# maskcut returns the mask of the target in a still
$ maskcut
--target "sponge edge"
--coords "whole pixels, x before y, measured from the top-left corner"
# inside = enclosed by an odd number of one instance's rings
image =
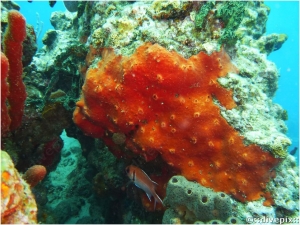
[[[233,218],[232,215],[232,206],[230,197],[226,194],[222,192],[215,192],[208,188],[204,187],[197,183],[186,180],[184,176],[173,176],[169,181],[167,187],[166,197],[163,201],[165,206],[170,207],[166,211],[163,217],[163,223],[168,223],[176,221],[183,223],[206,222],[214,220],[225,221],[229,218]]]
[[[37,209],[36,203],[32,193],[29,185],[23,180],[18,172],[15,168],[13,163],[9,155],[5,151],[1,151],[1,223],[6,224],[32,224],[37,223],[37,217],[36,219]]]

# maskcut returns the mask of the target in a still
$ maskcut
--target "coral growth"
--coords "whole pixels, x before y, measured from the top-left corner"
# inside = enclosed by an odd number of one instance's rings
[[[9,155],[5,151],[1,151],[1,223],[6,224],[28,224],[37,223],[36,215],[37,211],[36,203],[33,195],[28,184],[22,179],[18,172],[15,168],[13,163]]]
[[[268,184],[268,188],[273,194],[274,201],[276,206],[276,212],[278,217],[282,217],[286,212],[291,217],[297,218],[299,215],[299,169],[296,161],[294,157],[289,154],[286,158],[279,166],[276,170],[278,175]]]
[[[263,195],[266,184],[269,180],[271,171],[279,161],[256,145],[244,146],[243,139],[235,129],[229,125],[220,114],[220,109],[216,103],[228,109],[235,107],[235,103],[232,98],[231,91],[225,89],[220,86],[217,79],[225,76],[229,72],[237,72],[236,68],[231,64],[228,56],[224,50],[207,55],[201,52],[187,60],[175,52],[169,52],[161,46],[147,43],[138,48],[131,57],[116,56],[111,49],[102,51],[103,60],[98,62],[97,67],[91,68],[87,72],[81,100],[77,104],[73,118],[74,122],[89,136],[103,138],[106,144],[115,155],[122,156],[129,149],[137,154],[142,155],[148,161],[155,158],[160,154],[165,162],[177,169],[189,180],[195,180],[206,187],[210,187],[217,191],[222,191],[232,195],[240,201],[259,199]],[[126,147],[125,152],[110,139],[114,133],[124,133],[126,137],[125,143]]]
[[[291,142],[289,138],[283,134],[287,132],[287,128],[283,120],[287,119],[286,111],[281,108],[278,104],[274,104],[270,98],[274,96],[277,89],[277,82],[279,74],[274,63],[267,60],[267,55],[260,53],[257,49],[244,45],[240,45],[236,52],[236,56],[233,60],[239,69],[239,74],[235,74],[231,73],[227,76],[218,80],[222,86],[233,90],[233,97],[238,106],[231,110],[225,110],[221,109],[221,114],[235,129],[239,130],[240,134],[245,137],[245,143],[254,143],[260,146],[265,150],[270,151],[276,158],[284,158],[287,154],[287,149]]]
[[[244,17],[245,7],[247,3],[248,2],[238,1],[225,1],[217,10],[216,14],[216,18],[220,18],[225,24],[225,28],[222,32],[222,35],[219,40],[219,43],[230,42],[234,39],[236,38],[235,31],[239,26],[241,22]]]
[[[154,0],[149,8],[149,10],[151,13],[153,19],[167,19],[184,18],[188,15],[190,11],[193,6],[193,2],[191,1],[166,1]]]
[[[214,7],[214,3],[212,2],[207,2],[206,4],[202,5],[199,11],[195,17],[195,25],[196,29],[197,29],[201,30],[203,27],[205,20],[205,19],[209,13],[213,8]]]

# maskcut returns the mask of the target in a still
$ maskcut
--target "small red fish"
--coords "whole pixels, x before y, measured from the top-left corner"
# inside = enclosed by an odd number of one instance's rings
[[[126,172],[131,181],[133,181],[135,185],[144,191],[151,202],[151,199],[152,195],[155,201],[154,206],[154,211],[156,207],[156,203],[159,202],[163,205],[163,203],[162,201],[155,191],[156,185],[158,185],[156,182],[152,181],[149,177],[144,171],[137,167],[132,165],[126,167]]]

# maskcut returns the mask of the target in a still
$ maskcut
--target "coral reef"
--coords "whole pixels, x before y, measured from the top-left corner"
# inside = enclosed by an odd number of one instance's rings
[[[71,112],[79,95],[78,89],[80,85],[81,76],[78,70],[78,66],[85,59],[87,52],[87,48],[80,43],[74,36],[68,33],[70,28],[58,27],[61,25],[57,25],[56,30],[51,30],[43,37],[44,41],[47,45],[39,51],[38,57],[34,57],[32,64],[26,68],[24,72],[26,85],[32,89],[40,93],[40,98],[31,98],[27,99],[27,104],[37,105],[41,108],[45,107],[46,104],[58,103],[62,104],[67,111]],[[51,16],[53,23],[57,23],[62,22],[64,25],[69,23],[72,24],[73,17],[67,17],[64,19],[56,18],[54,12]],[[50,94],[59,90],[65,92],[65,96],[58,99],[50,97]],[[61,29],[67,29],[65,30],[59,30]]]
[[[102,61],[98,61],[98,68],[90,68],[86,74],[82,98],[77,104],[74,114],[74,121],[87,135],[104,139],[106,144],[117,157],[125,154],[121,147],[110,140],[114,133],[124,133],[126,137],[125,145],[130,150],[143,156],[147,162],[160,154],[165,162],[177,169],[189,180],[195,180],[205,186],[231,194],[241,201],[259,199],[270,176],[270,172],[279,161],[257,146],[253,145],[245,146],[241,137],[220,115],[220,109],[214,104],[215,100],[228,109],[234,108],[235,104],[231,97],[231,92],[223,88],[217,83],[217,79],[224,76],[230,71],[236,71],[229,58],[224,51],[214,53],[209,56],[202,52],[186,60],[174,52],[169,52],[158,45],[146,44],[137,49],[136,53],[129,57],[117,56],[109,50],[103,52]],[[231,158],[235,158],[234,163]]]
[[[195,27],[201,31],[208,31],[213,39],[218,39],[218,44],[224,44],[224,43],[232,45],[237,41],[237,37],[235,32],[241,23],[244,17],[245,8],[248,2],[242,2],[236,1],[232,2],[228,1],[220,2],[208,1],[201,6],[199,11],[195,17]]]
[[[149,10],[153,19],[178,19],[178,18],[182,19],[189,15],[190,10],[194,7],[192,1],[166,1],[154,0],[149,8]]]
[[[237,28],[238,28],[244,17],[245,5],[246,7],[247,2],[239,1],[226,1],[221,4],[222,5],[216,7],[216,13],[215,17],[222,20],[224,22],[225,26],[220,37],[218,41],[220,44],[227,43],[231,43],[236,37],[235,32]]]
[[[233,60],[239,69],[239,75],[231,73],[225,78],[221,78],[218,80],[222,86],[233,90],[233,98],[237,103],[237,107],[231,110],[225,110],[221,108],[221,115],[244,136],[246,143],[254,143],[269,151],[277,157],[284,158],[287,153],[287,147],[292,143],[285,134],[287,130],[283,120],[287,118],[284,115],[284,110],[277,104],[272,103],[270,98],[274,95],[277,88],[277,84],[278,72],[274,64],[266,59],[266,55],[261,53],[255,49],[245,45],[240,45],[237,51],[236,56]]]
[[[231,83],[235,100],[239,105],[233,110],[224,110],[221,106],[222,114],[231,125],[241,132],[247,142],[256,144],[271,152],[277,157],[284,157],[284,152],[291,143],[285,134],[287,129],[281,116],[284,110],[267,98],[272,97],[277,89],[277,82],[279,75],[275,65],[266,59],[266,55],[280,47],[286,39],[286,34],[277,34],[263,35],[266,31],[266,23],[270,9],[261,2],[244,2],[240,3],[243,10],[240,12],[232,7],[228,9],[228,5],[239,3],[219,2],[199,2],[185,9],[190,15],[180,19],[168,20],[153,16],[155,7],[161,7],[159,2],[145,3],[136,2],[132,4],[123,3],[119,5],[115,3],[108,5],[104,2],[95,4],[93,10],[88,12],[86,16],[80,18],[79,23],[84,24],[86,17],[91,18],[90,30],[91,34],[89,42],[97,48],[112,46],[116,54],[129,55],[133,53],[138,46],[147,41],[157,43],[169,50],[175,50],[187,59],[201,50],[211,53],[220,47],[218,43],[225,29],[230,28],[234,36],[232,43],[223,43],[226,49],[239,70],[238,79],[245,78],[242,83],[236,84],[236,77],[228,76],[227,82]],[[206,11],[201,17],[204,21],[201,32],[194,25],[195,21],[199,19],[194,11]],[[282,144],[281,151],[273,150],[274,141],[277,136],[281,136],[285,140]],[[173,2],[167,1],[160,4],[170,6],[166,8],[171,12],[173,8],[182,7],[183,2]],[[228,26],[229,21],[228,16],[234,13],[240,17],[235,23],[232,19],[233,26]],[[131,26],[119,27],[117,21],[123,24],[127,23]],[[263,110],[252,110],[257,107]],[[247,90],[251,92],[251,96],[248,95]],[[263,125],[268,123],[268,129]],[[255,107],[246,107],[255,104]],[[247,88],[241,88],[241,84]],[[109,12],[104,10],[109,8]],[[139,20],[139,24],[134,22]],[[100,35],[95,35],[100,31]],[[271,116],[267,113],[271,111]]]
[[[54,29],[44,36],[44,45],[35,55],[36,39],[32,26],[26,25],[27,36],[23,43],[23,79],[26,86],[27,97],[21,125],[17,129],[2,136],[1,144],[11,157],[18,171],[24,172],[32,165],[41,164],[47,167],[48,174],[43,181],[32,189],[38,205],[38,222],[45,223],[161,223],[163,216],[171,223],[187,222],[202,223],[247,223],[247,218],[295,218],[299,217],[298,171],[294,157],[289,155],[287,149],[292,142],[286,135],[287,112],[272,101],[278,86],[279,70],[266,56],[281,48],[288,37],[284,34],[266,34],[266,24],[270,10],[262,1],[233,2],[223,1],[190,1],[176,0],[156,1],[79,1],[71,12],[53,12],[50,19]],[[217,191],[223,191],[229,211],[220,212],[227,215],[218,218],[218,210],[213,210],[213,216],[205,219],[195,216],[192,205],[195,201],[186,201],[187,207],[176,207],[171,203],[166,211],[153,211],[153,201],[149,202],[146,195],[132,184],[127,184],[125,169],[130,163],[140,167],[158,184],[158,196],[165,196],[168,181],[172,176],[182,174],[187,180],[199,182],[183,182],[188,185],[217,197]],[[72,121],[72,113],[81,94],[81,88],[102,62],[102,72],[118,75],[113,78],[108,75],[93,74],[95,83],[84,86],[82,98],[78,105],[82,110],[76,117],[84,116],[85,120],[78,122],[90,126],[82,132]],[[188,86],[186,82],[191,78],[185,75],[197,67],[196,58],[206,59],[205,63],[214,70],[210,73],[207,68],[199,68],[209,76],[194,81]],[[7,26],[9,9],[21,9],[10,0],[1,3],[1,39]],[[172,200],[189,198],[183,185],[175,189],[180,191]],[[5,96],[5,77],[2,76],[1,94]],[[1,70],[9,68],[1,56]],[[72,145],[66,134],[76,138],[81,144],[74,140]],[[220,62],[211,58],[219,56],[223,68],[217,68]],[[175,57],[179,65],[171,65]],[[153,47],[148,42],[156,45],[155,50],[149,52]],[[85,99],[91,90],[97,91]],[[206,81],[214,74],[211,84]],[[169,193],[165,202],[170,202]],[[94,132],[91,137],[84,134]],[[104,140],[92,138],[96,136]]]
[[[29,24],[26,24],[26,34],[27,34],[25,39],[23,42],[23,53],[22,60],[23,68],[27,66],[31,63],[33,58],[37,51],[37,40],[35,32],[33,26]]]
[[[213,220],[219,220],[225,222],[230,216],[233,220],[232,213],[232,206],[230,197],[224,193],[220,192],[214,192],[210,189],[202,186],[196,183],[187,181],[184,177],[180,176],[173,176],[168,183],[166,197],[164,200],[164,205],[169,208],[165,212],[162,222],[169,224],[173,221],[177,221],[177,223],[194,223],[195,221],[200,222],[207,222]],[[239,220],[236,218],[237,222]]]
[[[264,199],[243,203],[231,199],[232,203],[232,213],[234,218],[238,218],[241,223],[252,223],[247,218],[261,219],[261,221],[273,220],[275,218],[284,218],[297,219],[299,215],[299,192],[298,194],[299,186],[299,180],[298,169],[294,156],[288,155],[279,165],[276,169],[277,174],[275,178],[270,181],[267,186],[267,190],[274,196],[272,202],[264,201]],[[269,205],[270,202],[273,205]]]
[[[1,223],[6,224],[26,224],[37,223],[36,215],[37,211],[36,203],[33,195],[28,184],[24,181],[15,168],[13,163],[10,157],[6,152],[1,150]]]
[[[204,25],[205,19],[209,13],[213,8],[214,6],[214,2],[210,1],[210,2],[205,3],[207,4],[202,5],[199,11],[195,17],[195,26],[196,28],[201,30],[202,29]]]
[[[88,12],[86,17],[91,17],[90,22],[91,42],[96,48],[105,47],[114,47],[117,54],[128,55],[132,54],[136,48],[145,42],[151,42],[158,43],[171,51],[173,49],[186,57],[196,54],[203,48],[201,42],[193,35],[188,35],[194,32],[194,24],[189,15],[194,7],[194,3],[182,1],[153,1],[153,2],[117,3],[115,2],[110,4],[103,2],[95,4],[92,10]],[[98,29],[102,29],[100,39],[105,41],[98,40],[98,35],[92,35]],[[87,19],[83,16],[80,20],[80,22]]]
[[[247,46],[252,47],[260,51],[260,53],[270,54],[272,52],[278,50],[287,39],[287,35],[283,34],[279,34],[271,33],[273,34],[263,35],[266,31],[266,24],[270,10],[267,6],[262,3],[256,2],[252,2],[248,1],[244,13],[244,17],[242,21],[240,26],[236,29],[235,34],[238,39],[238,45],[242,44]]]
[[[72,27],[73,20],[73,16],[70,14],[66,14],[63,12],[53,12],[51,15],[50,21],[52,26],[56,29],[54,30],[64,30],[71,29]]]
[[[10,1],[5,1],[1,2],[1,4],[2,5],[4,9],[10,10],[14,9],[12,10],[20,10],[20,6],[14,2]]]
[[[48,30],[46,34],[45,35],[42,40],[43,44],[45,44],[47,46],[51,46],[54,42],[57,36],[57,32],[54,30]]]
[[[298,168],[294,157],[289,155],[288,155],[282,163],[276,168],[277,176],[269,182],[267,188],[273,195],[274,202],[272,207],[263,205],[263,200],[242,203],[230,198],[227,204],[230,204],[224,212],[229,214],[225,215],[229,217],[226,221],[215,218],[213,221],[211,220],[205,223],[224,223],[228,224],[237,223],[249,223],[246,218],[267,219],[282,218],[287,217],[291,219],[299,217],[299,181]],[[199,209],[197,205],[201,203],[191,196],[192,193],[196,193],[198,199],[202,199],[198,197],[204,195],[205,191],[199,191],[203,189],[215,196],[218,194],[193,182],[188,182],[184,177],[178,176],[173,176],[168,183],[167,194],[164,202],[168,208],[164,213],[163,222],[166,223],[203,223],[203,221],[196,221],[195,215],[197,217],[206,216],[202,214],[206,210],[202,210],[201,213],[195,214],[195,211]],[[173,182],[172,178],[176,178],[175,183]],[[191,189],[191,193],[187,191]],[[208,204],[204,206],[208,208]]]
[[[13,134],[7,138],[2,139],[2,144],[9,153],[15,155],[14,160],[17,170],[25,172],[30,167],[37,164],[41,164],[47,167],[47,169],[56,162],[60,155],[60,150],[63,145],[61,138],[59,136],[64,128],[69,126],[72,122],[70,117],[71,115],[59,104],[46,108],[42,114],[38,113],[32,109],[26,109],[21,126]]]
[[[26,105],[20,126],[12,133],[8,133],[5,138],[2,138],[1,143],[12,156],[17,169],[24,172],[31,166],[38,164],[44,164],[49,169],[53,169],[54,164],[59,161],[60,151],[62,147],[62,141],[59,137],[63,129],[69,127],[72,123],[71,117],[75,101],[79,94],[78,89],[80,77],[73,77],[77,70],[78,61],[81,54],[85,57],[85,49],[74,41],[74,45],[69,45],[65,49],[61,42],[57,40],[57,43],[52,43],[51,47],[54,51],[58,49],[57,44],[62,48],[57,54],[56,60],[49,60],[48,56],[54,59],[53,52],[48,50],[40,51],[34,58],[33,63],[23,69],[23,76],[26,86],[27,96]],[[27,36],[23,44],[23,63],[25,67],[36,45],[34,31],[27,26]],[[43,58],[45,51],[49,53]],[[73,59],[77,62],[73,64]],[[5,25],[5,16],[3,18]],[[53,67],[51,63],[55,63]],[[7,14],[4,10],[5,15]]]
[[[297,218],[299,215],[299,169],[296,161],[294,157],[289,154],[284,161],[280,165],[276,170],[278,175],[270,182],[269,181],[268,187],[269,191],[273,193],[274,202],[276,206],[276,211],[277,217],[284,217],[285,214],[292,218]]]

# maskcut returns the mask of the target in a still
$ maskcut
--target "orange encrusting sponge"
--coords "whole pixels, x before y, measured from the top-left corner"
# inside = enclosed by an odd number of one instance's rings
[[[147,160],[154,159],[159,153],[164,160],[189,180],[194,180],[207,187],[230,194],[240,201],[255,200],[263,196],[266,185],[270,178],[270,171],[278,164],[279,160],[255,145],[244,146],[243,137],[221,116],[219,107],[216,102],[228,109],[231,109],[236,106],[232,98],[232,92],[220,86],[217,79],[226,76],[228,72],[237,72],[236,68],[231,64],[229,56],[224,50],[208,55],[202,52],[187,59],[175,52],[170,52],[156,44],[146,43],[138,48],[131,57],[115,55],[112,49],[104,49],[102,53],[102,60],[98,62],[97,67],[90,68],[87,72],[82,90],[82,97],[78,103],[74,115],[74,121],[87,135],[104,139],[110,150],[117,155],[124,154],[122,148],[111,141],[112,133],[122,133],[126,135],[125,148],[143,156]]]

